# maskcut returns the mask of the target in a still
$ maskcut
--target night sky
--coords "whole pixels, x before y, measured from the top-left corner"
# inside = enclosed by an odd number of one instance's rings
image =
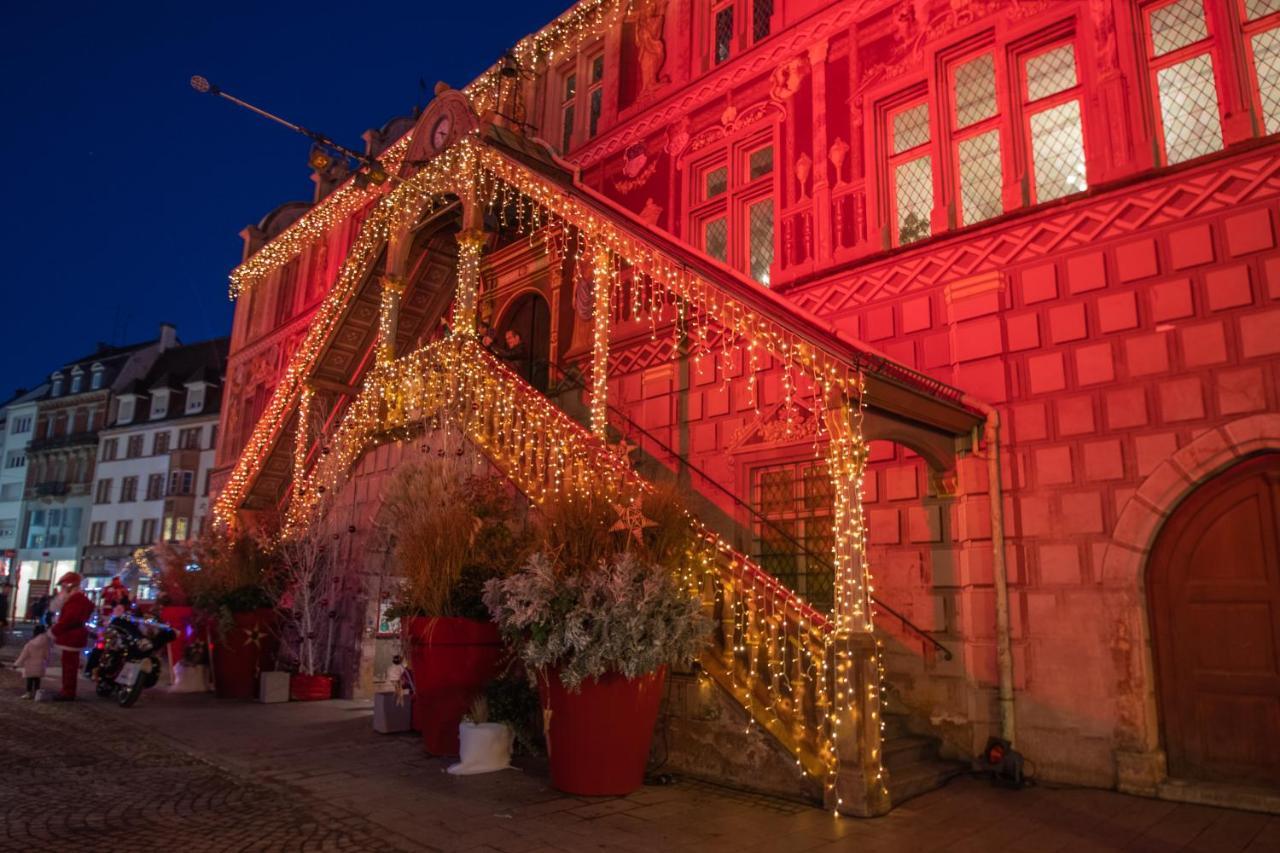
[[[3,120],[0,148],[8,175],[3,198],[4,361],[0,361],[0,401],[20,386],[32,387],[65,361],[92,352],[97,342],[126,343],[154,338],[159,322],[173,322],[186,343],[229,333],[232,306],[227,297],[227,273],[241,258],[240,230],[286,200],[311,200],[307,140],[219,99],[194,93],[187,81],[199,73],[229,92],[362,151],[362,132],[427,101],[437,79],[464,86],[519,38],[540,28],[569,5],[569,0],[491,0],[487,2],[339,4],[271,1],[253,4],[131,3],[9,3],[0,40],[0,108]]]

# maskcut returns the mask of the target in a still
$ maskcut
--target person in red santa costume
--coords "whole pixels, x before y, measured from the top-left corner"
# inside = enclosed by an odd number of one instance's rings
[[[58,580],[59,594],[52,606],[58,613],[58,617],[51,630],[54,642],[61,653],[62,687],[54,701],[70,701],[75,700],[79,673],[80,653],[90,640],[86,623],[94,611],[94,604],[80,589],[81,577],[77,572],[68,572]]]

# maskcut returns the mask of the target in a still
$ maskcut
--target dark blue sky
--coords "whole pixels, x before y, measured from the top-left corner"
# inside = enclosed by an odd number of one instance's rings
[[[219,99],[195,94],[187,80],[200,73],[226,90],[360,150],[362,132],[425,101],[437,79],[463,86],[522,36],[541,27],[569,5],[569,0],[490,0],[486,2],[337,4],[270,1],[255,3],[9,3],[0,40],[0,154],[7,173],[0,209],[3,219],[4,359],[0,363],[0,398],[39,381],[64,361],[92,351],[97,341],[126,342],[148,339],[163,320],[176,323],[180,337],[188,342],[229,333],[232,306],[226,296],[228,271],[240,260],[239,230],[285,200],[311,199],[306,140]]]

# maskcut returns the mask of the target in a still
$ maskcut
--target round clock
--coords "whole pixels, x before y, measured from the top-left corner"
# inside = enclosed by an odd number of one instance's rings
[[[449,138],[452,125],[450,114],[446,113],[438,118],[432,128],[430,137],[432,145],[437,152],[443,149]]]

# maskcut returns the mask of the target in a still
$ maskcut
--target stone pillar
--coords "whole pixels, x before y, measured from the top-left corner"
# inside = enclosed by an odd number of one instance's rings
[[[836,768],[834,784],[827,787],[824,806],[841,814],[868,817],[887,814],[891,806],[881,752],[882,740],[878,658],[875,639],[870,633],[846,633],[834,639],[828,646],[828,665],[834,679],[834,740]]]
[[[387,274],[381,278],[381,298],[378,333],[377,360],[378,365],[387,364],[396,358],[396,341],[398,330],[398,318],[400,302],[405,288],[405,282],[399,275]]]
[[[829,439],[827,451],[833,498],[833,515],[834,615],[838,630],[854,632],[869,632],[873,629],[870,602],[870,580],[865,561],[865,532],[862,509],[861,488],[866,459],[866,446],[862,440],[858,404],[841,397],[827,410],[826,420]]]
[[[603,441],[607,436],[607,379],[611,324],[611,309],[610,300],[612,259],[607,249],[600,247],[595,250],[593,270],[593,310],[592,323],[593,343],[592,388],[590,408],[592,432]]]

